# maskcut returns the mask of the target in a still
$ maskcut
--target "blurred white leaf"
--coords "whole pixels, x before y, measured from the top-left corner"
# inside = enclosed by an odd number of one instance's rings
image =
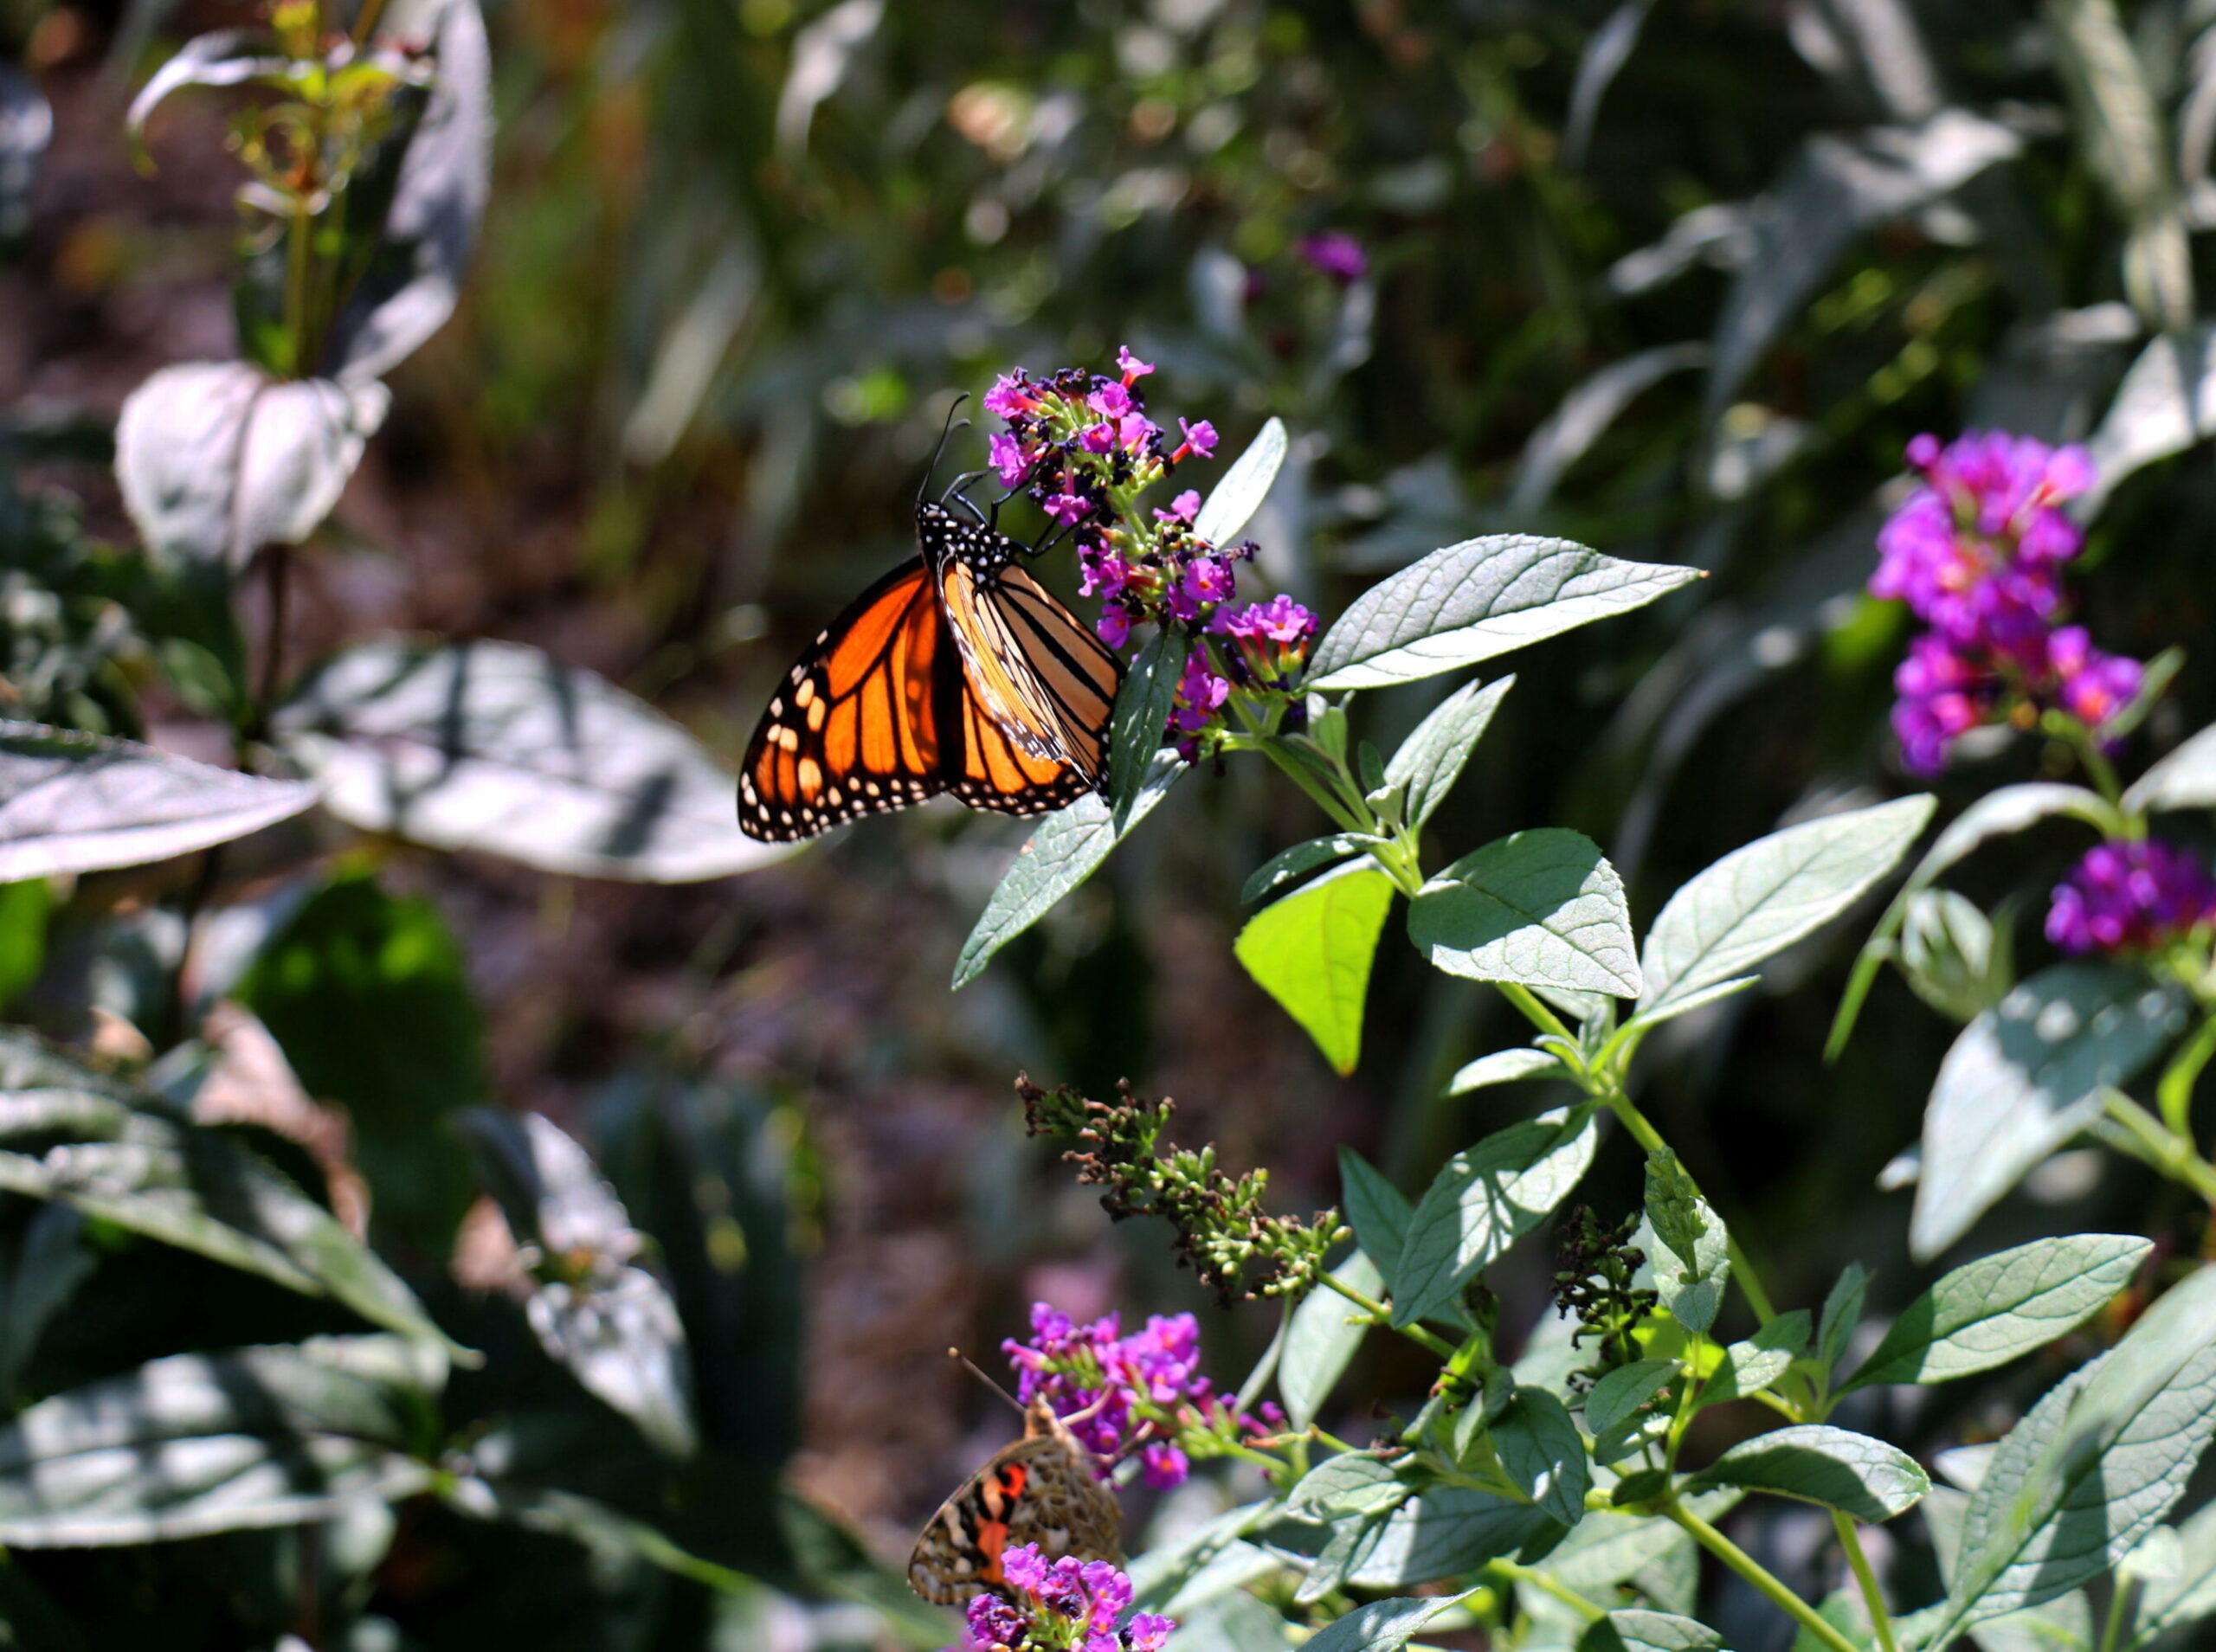
[[[223,562],[235,572],[266,543],[299,543],[314,531],[335,505],[389,405],[389,392],[375,382],[345,386],[325,379],[277,381],[244,362],[188,363],[161,370],[141,384],[125,402],[116,434],[116,470],[125,504],[151,555],[171,560]]]
[[[0,62],[0,241],[16,236],[28,226],[29,197],[38,165],[53,135],[52,109],[35,86],[11,66]]]
[[[1579,61],[1562,139],[1562,164],[1567,170],[1582,170],[1601,100],[1609,85],[1631,57],[1653,0],[1624,0],[1588,39]]]
[[[2109,495],[2123,479],[2150,463],[2184,451],[2216,434],[2216,327],[2204,325],[2183,333],[2155,338],[2128,370],[2105,417],[2087,443],[2096,473],[2094,485],[2077,505],[2077,514],[2088,521],[2097,515]]]
[[[17,723],[0,723],[0,883],[156,862],[238,838],[303,811],[317,800],[314,785],[265,779],[199,763],[126,741]]]
[[[1821,134],[1811,138],[1788,164],[1779,183],[1754,202],[1749,226],[1752,246],[1724,303],[1717,329],[1708,403],[1711,419],[1730,404],[1740,383],[1858,235],[1921,210],[1994,164],[2019,154],[2022,140],[2009,128],[1952,107],[1915,126],[1876,127],[1852,138]]]
[[[1708,358],[1707,346],[1697,342],[1650,348],[1607,365],[1574,388],[1526,441],[1504,511],[1509,517],[1530,514],[1549,501],[1565,471],[1584,455],[1639,394],[1673,372],[1704,364]]]
[[[769,864],[792,851],[746,839],[736,825],[736,781],[683,729],[593,673],[561,665],[534,648],[493,641],[429,646],[383,638],[355,645],[324,664],[275,717],[276,742],[327,787],[326,806],[351,825],[441,848],[481,850],[547,871],[635,881],[679,883],[726,876]]]
[[[850,72],[858,52],[876,33],[883,15],[883,0],[844,0],[796,32],[791,62],[780,95],[773,125],[778,150],[789,156],[804,149],[815,110],[838,90]]]
[[[383,377],[438,331],[454,310],[488,194],[493,125],[489,46],[477,0],[393,0],[378,30],[379,39],[432,45],[436,68],[429,97],[403,160],[378,254],[334,325],[328,349],[333,374],[349,385]]]

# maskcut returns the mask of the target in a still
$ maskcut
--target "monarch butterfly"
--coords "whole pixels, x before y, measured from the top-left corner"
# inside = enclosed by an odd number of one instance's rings
[[[1107,725],[1124,672],[1118,658],[1014,561],[1032,549],[999,532],[960,492],[961,479],[947,493],[971,509],[975,521],[919,497],[916,514],[918,555],[871,586],[817,638],[789,672],[755,731],[741,769],[738,810],[743,832],[764,842],[802,839],[860,816],[900,809],[944,792],[972,807],[1023,816],[1058,809],[1104,782]]]

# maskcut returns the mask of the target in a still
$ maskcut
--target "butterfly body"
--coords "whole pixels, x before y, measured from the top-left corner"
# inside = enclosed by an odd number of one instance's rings
[[[1093,1458],[1042,1398],[1026,1408],[1026,1436],[998,1452],[936,1513],[918,1541],[909,1566],[910,1586],[919,1597],[939,1604],[957,1604],[1003,1584],[1002,1557],[1008,1548],[1036,1544],[1050,1559],[1072,1554],[1084,1559],[1119,1560],[1120,1511],[1113,1493],[1096,1475]]]
[[[740,772],[739,820],[748,835],[770,842],[803,839],[860,816],[904,807],[944,792],[974,807],[1023,815],[1059,808],[1100,786],[1105,770],[1107,724],[1123,671],[1118,659],[1016,562],[1027,548],[983,523],[966,520],[940,505],[924,501],[917,509],[918,556],[870,587],[820,635],[788,674],[757,727]]]

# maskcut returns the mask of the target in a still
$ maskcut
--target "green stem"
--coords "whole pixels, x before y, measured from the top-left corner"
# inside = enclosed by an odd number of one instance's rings
[[[1786,1613],[1831,1652],[1861,1652],[1853,1642],[1746,1552],[1706,1521],[1673,1500],[1661,1506],[1659,1512],[1690,1534],[1695,1541]]]
[[[2105,1115],[2135,1137],[2147,1151],[2140,1155],[2164,1174],[2192,1189],[2213,1206],[2216,1206],[2216,1167],[2197,1152],[2191,1141],[2174,1133],[2123,1092],[2111,1089],[2103,1092]]]
[[[358,45],[366,45],[384,8],[385,0],[365,0],[358,16],[353,33]]]
[[[1577,1613],[1588,1623],[1598,1622],[1607,1617],[1605,1610],[1575,1593],[1543,1571],[1502,1559],[1488,1562],[1485,1569],[1488,1575],[1544,1592]]]
[[[1529,988],[1516,981],[1494,982],[1503,996],[1543,1032],[1559,1037],[1575,1045],[1575,1038],[1561,1019]]]
[[[1882,1652],[1899,1652],[1890,1615],[1875,1573],[1860,1541],[1857,1524],[1843,1512],[1832,1511],[1833,1524],[1860,1589]]]
[[[2119,1578],[2114,1588],[2099,1646],[2099,1652],[2116,1652],[2131,1615],[2128,1609],[2137,1591],[2137,1585],[2130,1580]]]
[[[2158,1082],[2157,1096],[2161,1118],[2171,1132],[2187,1144],[2194,1141],[2189,1117],[2193,1088],[2212,1057],[2216,1057],[2216,1012],[2204,1019],[2180,1053],[2174,1057]]]
[[[1266,737],[1256,742],[1263,754],[1306,793],[1338,826],[1350,832],[1369,833],[1375,824],[1350,813],[1341,800],[1320,785],[1314,775],[1298,760],[1280,749],[1274,739]]]
[[[1365,1311],[1371,1324],[1394,1329],[1444,1360],[1453,1360],[1459,1352],[1454,1346],[1420,1324],[1394,1327],[1389,1308],[1327,1272],[1319,1276],[1320,1282]]]

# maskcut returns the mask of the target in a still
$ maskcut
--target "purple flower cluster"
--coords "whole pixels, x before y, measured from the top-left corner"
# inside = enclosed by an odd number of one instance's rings
[[[2097,734],[2135,697],[2144,676],[2140,662],[2096,649],[2083,627],[2061,624],[2067,606],[2060,570],[2083,547],[2082,531],[2058,507],[2092,483],[2090,459],[2080,447],[2052,448],[2034,439],[1973,431],[1944,446],[1929,434],[1910,443],[1906,459],[1925,480],[1885,524],[1878,537],[1880,564],[1867,588],[1878,597],[1902,600],[1930,628],[1915,640],[1896,674],[1892,721],[1908,768],[1920,775],[1937,774],[1954,740],[1974,726],[2049,709],[2062,711]]]
[[[989,439],[992,460],[1004,485],[1023,488],[1055,521],[1073,526],[1083,594],[1102,601],[1098,632],[1111,647],[1123,647],[1138,625],[1177,626],[1194,636],[1165,732],[1191,762],[1214,748],[1225,729],[1234,693],[1288,697],[1316,626],[1314,615],[1285,597],[1237,608],[1237,566],[1256,554],[1252,541],[1220,548],[1194,530],[1201,500],[1196,491],[1181,492],[1167,509],[1137,510],[1137,495],[1189,457],[1212,454],[1218,437],[1211,424],[1179,419],[1176,444],[1145,415],[1140,382],[1155,370],[1124,347],[1118,351],[1116,379],[1067,369],[1036,381],[1020,370],[1002,376],[983,399],[988,410],[1008,421],[1009,430]]]
[[[2216,881],[2188,852],[2160,842],[2111,839],[2088,851],[2055,889],[2045,926],[2047,938],[2066,953],[2153,952],[2203,926],[2216,925]]]
[[[1022,489],[1055,520],[1066,525],[1108,513],[1110,489],[1136,479],[1143,482],[1189,456],[1210,454],[1217,440],[1212,424],[1180,420],[1180,441],[1169,450],[1161,427],[1147,417],[1138,381],[1156,370],[1124,348],[1118,350],[1119,376],[1111,377],[1068,369],[1036,382],[1021,369],[1002,376],[982,399],[985,408],[1007,421],[1008,430],[989,440],[989,456],[1004,486]]]
[[[1144,1477],[1150,1485],[1166,1488],[1182,1483],[1189,1473],[1189,1460],[1176,1437],[1188,1429],[1249,1430],[1261,1426],[1234,1412],[1201,1373],[1197,1323],[1190,1314],[1150,1317],[1143,1328],[1124,1337],[1115,1313],[1084,1326],[1044,1303],[1034,1303],[1031,1314],[1033,1334],[1029,1341],[1006,1340],[1002,1348],[1019,1374],[1018,1397],[1026,1404],[1043,1394],[1084,1446],[1110,1464],[1139,1444]]]
[[[1159,1652],[1177,1626],[1172,1619],[1157,1614],[1129,1613],[1135,1594],[1130,1578],[1107,1560],[1081,1561],[1072,1556],[1048,1562],[1035,1544],[1008,1549],[1002,1561],[1008,1593],[980,1595],[969,1604],[963,1652]]]

